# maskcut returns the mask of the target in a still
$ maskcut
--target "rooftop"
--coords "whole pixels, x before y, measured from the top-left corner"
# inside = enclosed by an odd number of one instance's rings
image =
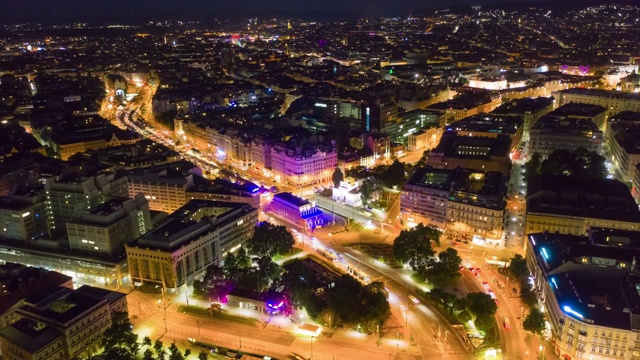
[[[578,103],[573,103],[573,102],[561,106],[549,113],[547,116],[562,117],[595,117],[601,114],[606,113],[607,109],[604,107],[598,105]]]
[[[598,132],[599,130],[595,123],[589,119],[579,118],[564,118],[554,117],[547,114],[539,119],[532,128],[532,130],[546,130],[556,132],[560,131],[567,132]]]
[[[447,131],[461,131],[470,132],[489,133],[513,135],[517,133],[518,129],[522,127],[523,122],[522,118],[515,116],[498,116],[491,114],[477,114],[453,123],[446,128]]]
[[[297,207],[301,207],[305,205],[309,205],[311,203],[307,200],[296,196],[289,192],[282,192],[284,193],[279,193],[274,195],[274,200],[279,199],[280,201],[288,203]]]
[[[589,236],[581,236],[544,233],[529,234],[529,243],[539,266],[542,270],[561,309],[567,316],[596,325],[629,330],[639,330],[638,323],[634,319],[640,312],[640,274],[635,259],[640,258],[640,233],[636,232],[599,229],[591,229]]]
[[[35,353],[57,340],[61,336],[57,329],[39,322],[27,318],[23,318],[5,328],[0,331],[0,336],[7,339],[21,348],[31,353]]]
[[[640,101],[640,93],[631,93],[619,91],[605,90],[594,89],[580,88],[573,88],[571,89],[563,90],[559,93],[563,94],[567,94],[598,97],[609,98],[614,98]]]
[[[492,114],[533,114],[543,110],[549,106],[552,105],[554,101],[553,97],[539,97],[537,98],[532,98],[514,99],[509,101],[503,104],[493,111]]]
[[[431,151],[434,153],[444,153],[444,157],[479,158],[502,157],[508,157],[510,152],[511,140],[507,137],[499,137],[495,138],[481,137],[459,136],[454,132],[445,132],[436,148]]]
[[[527,213],[535,213],[554,214],[560,216],[571,216],[575,217],[605,219],[617,221],[640,222],[640,212],[631,195],[627,186],[617,180],[609,179],[590,179],[566,176],[539,175],[532,178],[528,184]]]

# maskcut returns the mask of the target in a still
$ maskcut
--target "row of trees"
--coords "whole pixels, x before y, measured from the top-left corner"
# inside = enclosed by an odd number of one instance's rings
[[[463,323],[473,319],[477,329],[486,332],[495,326],[494,316],[497,311],[497,305],[490,295],[479,292],[468,293],[465,298],[459,298],[455,295],[438,288],[435,288],[426,294],[431,300],[445,309]]]
[[[400,187],[405,183],[407,176],[407,169],[405,164],[396,159],[391,165],[381,165],[377,166],[372,169],[368,169],[365,167],[357,167],[347,171],[346,176],[347,176],[357,179],[363,179],[372,176],[380,180],[386,187],[391,187],[395,186]],[[338,168],[336,168],[332,176],[332,180],[334,184],[334,187],[338,187],[341,181],[345,179],[345,174]]]
[[[511,260],[508,268],[507,268],[509,275],[517,281],[520,285],[520,296],[524,304],[528,306],[530,310],[523,322],[523,328],[532,333],[537,335],[541,335],[545,329],[546,325],[544,316],[537,307],[537,299],[534,291],[528,281],[529,273],[525,258],[518,254],[516,254]]]
[[[184,360],[192,353],[188,348],[183,354],[174,342],[167,349],[159,339],[152,345],[150,337],[145,337],[142,342],[142,347],[138,342],[138,336],[132,330],[132,325],[128,316],[124,311],[113,315],[111,327],[103,334],[102,339],[103,351],[99,354],[90,357],[86,360],[135,360],[139,351],[143,348],[147,347],[143,354],[143,360]],[[197,355],[200,360],[204,360],[209,357],[205,351]]]
[[[271,259],[276,256],[285,254],[290,252],[295,242],[290,232],[283,226],[277,226],[267,222],[261,222],[255,229],[253,236],[248,242],[246,248],[242,247],[235,253],[229,253],[225,259],[223,267],[209,266],[201,280],[194,281],[194,292],[198,295],[212,293],[225,293],[235,286],[251,289],[258,291],[267,288],[280,279],[281,268]],[[253,260],[249,254],[255,255]]]
[[[337,279],[332,287],[325,290],[321,297],[316,292],[311,282],[315,275],[306,265],[300,262],[294,262],[288,266],[287,271],[284,275],[282,283],[290,301],[296,308],[305,308],[311,317],[332,327],[341,325],[354,326],[359,325],[362,330],[367,333],[372,333],[387,320],[390,314],[390,309],[384,285],[379,281],[364,285],[349,275],[344,275]]]
[[[407,264],[417,273],[423,276],[437,277],[454,278],[458,275],[460,266],[462,261],[456,250],[452,248],[448,248],[436,255],[435,247],[440,245],[440,239],[442,232],[434,227],[419,224],[410,230],[403,230],[398,237],[394,240],[393,249],[395,258],[403,263]]]

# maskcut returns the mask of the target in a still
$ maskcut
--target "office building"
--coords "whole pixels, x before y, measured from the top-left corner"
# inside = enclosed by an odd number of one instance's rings
[[[135,286],[147,282],[156,283],[164,288],[174,289],[183,285],[192,283],[196,275],[204,273],[206,267],[214,264],[219,265],[227,254],[236,250],[251,237],[258,220],[258,210],[246,204],[198,200],[192,200],[173,213],[151,231],[125,246],[131,280]]]
[[[44,188],[40,185],[28,186],[24,185],[14,190],[12,195],[0,197],[0,236],[10,240],[26,243],[41,237],[47,235],[49,231],[47,222],[48,214],[46,199]]]
[[[582,236],[558,234],[551,232],[529,234],[527,238],[527,252],[526,257],[535,291],[549,321],[551,340],[556,354],[563,359],[637,359],[640,346],[640,324],[638,320],[640,316],[640,273],[637,260],[640,256],[640,234],[636,232],[592,228]]]
[[[517,116],[501,116],[490,114],[478,114],[463,119],[447,126],[445,131],[452,131],[456,132],[458,136],[481,137],[497,138],[498,137],[508,137],[511,141],[511,152],[515,151],[520,144],[523,134],[523,119]]]
[[[510,160],[511,140],[507,137],[499,137],[495,138],[481,137],[460,136],[453,132],[445,132],[442,137],[440,142],[437,147],[432,150],[428,158],[427,164],[436,168],[447,169],[454,169],[458,167],[483,171],[497,171],[506,174],[510,171],[511,162]]]
[[[285,220],[302,228],[312,230],[317,227],[322,227],[323,223],[323,214],[316,204],[311,202],[308,200],[298,197],[288,192],[285,192],[274,195],[268,211],[277,215]]]
[[[162,169],[158,171],[150,170],[145,170],[141,172],[136,172],[128,175],[128,197],[132,198],[139,194],[143,193],[149,204],[149,209],[156,211],[161,211],[171,213],[183,206],[186,202],[186,190],[192,187],[193,183],[193,174],[184,175],[170,172],[166,169]]]
[[[435,226],[446,231],[447,236],[453,239],[467,240],[482,244],[501,245],[504,236],[503,229],[506,201],[506,176],[499,172],[491,172],[477,171],[459,168],[451,170],[437,169],[428,166],[415,170],[401,192],[401,212],[404,225],[413,226],[418,223],[422,223]]]
[[[36,294],[25,299],[24,304],[17,311],[21,319],[0,330],[0,335],[3,358],[8,360],[35,359],[69,359],[88,356],[96,353],[101,345],[102,336],[112,324],[112,317],[115,313],[127,310],[125,294],[84,286],[76,290],[72,290],[64,287]]]
[[[589,227],[599,227],[623,230],[640,230],[640,212],[631,195],[627,186],[617,180],[609,179],[603,180],[561,176],[542,175],[533,178],[528,182],[525,230],[526,234],[546,231],[564,234],[585,235]]]
[[[147,232],[151,227],[151,219],[148,203],[143,194],[138,194],[134,199],[124,198],[113,198],[85,213],[79,218],[67,223],[66,226],[70,249],[85,253],[103,254],[113,256],[123,252],[125,243],[132,241]]]
[[[603,142],[603,134],[591,120],[587,119],[562,118],[550,116],[550,114],[540,118],[530,131],[530,136],[529,153],[533,154],[537,153],[541,155],[542,159],[546,159],[550,154],[557,150],[566,150],[571,152],[580,149],[584,149],[590,152],[600,153]]]
[[[72,174],[49,178],[45,183],[45,188],[49,210],[49,225],[51,229],[64,229],[66,223],[79,217],[85,212],[89,211],[104,201],[106,197],[128,197],[127,180],[126,176],[122,176],[112,173],[105,173],[90,177],[85,177],[77,176]]]
[[[482,113],[489,113],[502,104],[502,97],[499,95],[495,95],[487,91],[470,91],[462,93],[456,97],[450,100],[430,105],[426,110],[441,112],[443,121],[439,126],[446,126],[470,116]]]
[[[523,118],[523,130],[522,141],[529,141],[529,137],[530,131],[534,124],[544,115],[552,111],[554,107],[554,97],[538,97],[536,98],[511,99],[500,106],[490,113],[493,115],[512,116],[517,116]]]

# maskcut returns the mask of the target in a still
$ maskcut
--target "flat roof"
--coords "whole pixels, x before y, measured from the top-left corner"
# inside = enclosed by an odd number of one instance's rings
[[[503,157],[508,158],[511,147],[511,139],[508,137],[498,137],[496,138],[482,137],[458,136],[455,132],[445,132],[441,138],[440,142],[432,152],[443,153],[447,157],[474,158]],[[479,149],[477,155],[473,155],[471,151],[462,151],[467,148],[471,149],[474,148]]]
[[[507,101],[494,110],[491,114],[503,114],[507,115],[512,114],[531,114],[536,113],[545,109],[551,105],[555,101],[553,97],[538,97],[536,98],[530,98],[514,99]]]
[[[609,90],[590,89],[584,88],[573,88],[560,91],[561,94],[568,94],[588,96],[608,98],[614,98],[632,100],[640,101],[640,93],[631,93],[619,91]]]
[[[498,116],[491,114],[478,114],[462,119],[451,124],[445,129],[448,131],[461,131],[487,133],[503,134],[512,135],[516,134],[523,124],[522,118],[517,116]]]
[[[44,348],[61,337],[61,336],[57,329],[37,321],[26,318],[23,318],[0,330],[0,336],[6,339],[32,354],[35,353]]]
[[[289,192],[283,192],[274,195],[274,201],[275,199],[279,199],[282,201],[293,205],[299,207],[306,205],[311,204],[309,200],[298,197]]]
[[[581,118],[562,118],[551,116],[548,114],[539,119],[532,128],[532,130],[547,130],[555,132],[557,131],[572,132],[582,132],[586,131],[593,132],[599,132],[598,126],[594,122],[589,119]]]
[[[572,102],[561,106],[547,114],[547,116],[564,117],[595,117],[601,114],[606,113],[607,109],[605,107],[597,105]]]
[[[611,179],[588,179],[576,177],[547,175],[539,175],[533,177],[528,183],[527,213],[555,214],[561,216],[570,216],[603,219],[632,222],[640,222],[640,212],[626,185],[617,180]]]

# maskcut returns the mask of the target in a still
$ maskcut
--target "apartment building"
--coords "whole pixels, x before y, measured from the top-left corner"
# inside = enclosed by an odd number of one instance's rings
[[[522,141],[529,141],[529,135],[532,127],[542,116],[552,111],[554,107],[554,97],[538,97],[534,98],[510,99],[491,112],[492,115],[513,116],[517,116],[523,118],[523,130]]]
[[[526,234],[548,231],[574,235],[584,235],[590,227],[599,227],[623,230],[640,230],[640,212],[629,191],[628,187],[619,181],[611,179],[602,180],[560,176],[543,175],[532,178],[528,183],[525,229]]]
[[[595,123],[588,119],[561,118],[552,116],[549,114],[540,118],[530,131],[530,138],[529,151],[531,154],[536,153],[540,154],[542,159],[546,159],[550,154],[557,150],[561,150],[574,151],[581,148],[591,152],[601,153],[603,141],[603,133],[598,128]]]
[[[132,198],[142,193],[148,201],[150,210],[159,211],[170,213],[175,211],[186,203],[186,193],[187,189],[192,187],[193,183],[193,174],[182,175],[182,174],[169,173],[167,169],[161,169],[157,171],[152,170],[133,173],[128,175],[128,197]]]
[[[596,105],[604,107],[607,111],[606,116],[610,117],[622,111],[631,111],[640,112],[640,93],[630,93],[619,91],[612,91],[582,88],[572,88],[554,93],[554,97],[558,106],[570,103],[576,103]]]
[[[640,144],[637,140],[640,136],[640,112],[625,111],[612,116],[608,123],[607,140],[611,162],[618,171],[621,176],[621,180],[625,182],[631,182],[635,175],[636,165],[640,163]]]
[[[203,274],[207,266],[220,263],[228,253],[236,250],[250,238],[258,221],[258,210],[246,204],[200,200],[192,200],[173,213],[159,225],[130,244],[125,245],[131,280],[136,285],[146,282],[156,283],[164,288],[174,289],[183,285],[192,283],[196,275]]]
[[[77,176],[72,174],[49,178],[45,183],[45,188],[47,199],[47,203],[49,210],[49,225],[51,229],[61,228],[64,229],[66,222],[73,220],[81,216],[83,213],[92,209],[104,201],[106,197],[128,197],[129,192],[127,186],[127,177],[111,173],[105,173],[90,177]]]
[[[640,316],[640,273],[636,259],[640,257],[640,234],[635,232],[593,228],[582,236],[558,234],[553,232],[533,233],[527,236],[527,252],[526,257],[539,303],[543,305],[550,326],[552,343],[556,354],[563,359],[620,359],[628,360],[640,358],[640,327],[637,320]]]
[[[424,223],[446,230],[447,235],[455,239],[461,239],[497,245],[501,244],[503,237],[503,229],[506,201],[506,176],[498,172],[487,172],[458,168],[451,170],[435,168],[428,166],[415,170],[401,192],[401,213],[404,224],[408,226],[412,226],[418,223]]]

